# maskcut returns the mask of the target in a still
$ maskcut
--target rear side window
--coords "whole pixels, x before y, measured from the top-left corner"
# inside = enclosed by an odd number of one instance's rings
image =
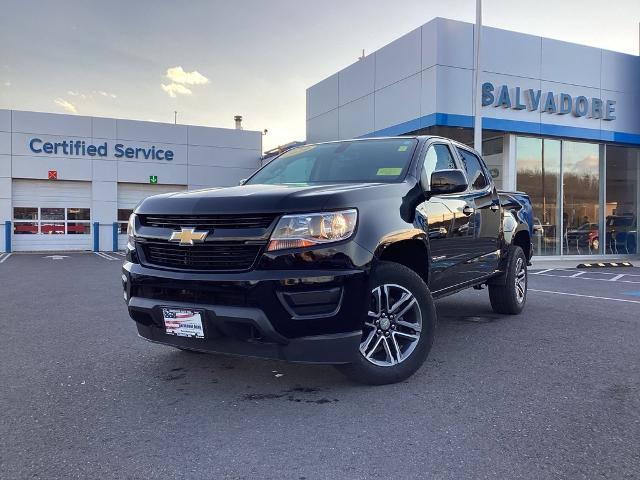
[[[466,150],[459,148],[457,149],[462,159],[468,178],[471,190],[483,190],[489,183],[482,168],[480,159],[474,154]]]
[[[455,162],[448,146],[444,144],[432,144],[429,148],[425,156],[423,170],[422,169],[423,181],[426,180],[426,184],[430,183],[431,174],[436,171],[448,169],[457,169]]]

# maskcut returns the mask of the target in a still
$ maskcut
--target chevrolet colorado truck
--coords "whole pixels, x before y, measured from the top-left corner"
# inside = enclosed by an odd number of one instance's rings
[[[525,307],[527,291],[527,266],[532,254],[533,213],[528,196],[518,192],[498,192],[480,155],[465,145],[435,135],[361,139],[305,145],[282,153],[238,186],[156,195],[141,201],[130,218],[123,275],[124,299],[141,337],[186,351],[227,353],[292,361],[333,364],[355,381],[370,384],[394,383],[409,377],[424,363],[433,342],[437,324],[434,300],[467,288],[487,286],[491,304],[496,313],[517,314]]]

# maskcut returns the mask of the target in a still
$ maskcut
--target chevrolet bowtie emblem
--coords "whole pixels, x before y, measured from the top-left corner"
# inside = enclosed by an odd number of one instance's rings
[[[180,232],[172,232],[171,236],[169,241],[174,242],[179,242],[179,244],[184,246],[188,245],[192,245],[196,242],[203,242],[207,236],[209,232],[207,231],[197,231],[193,228],[186,228],[182,227]]]

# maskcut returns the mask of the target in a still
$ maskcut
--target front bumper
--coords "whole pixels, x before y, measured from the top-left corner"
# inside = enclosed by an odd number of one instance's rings
[[[348,363],[353,361],[358,351],[368,296],[368,271],[361,270],[261,270],[232,274],[191,273],[159,269],[128,262],[123,266],[123,284],[127,306],[141,336],[151,341],[194,350],[314,363]],[[205,339],[186,338],[165,334],[162,313],[163,307],[191,308],[202,311]]]

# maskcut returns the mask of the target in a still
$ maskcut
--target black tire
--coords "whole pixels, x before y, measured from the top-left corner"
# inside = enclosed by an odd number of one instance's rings
[[[509,250],[509,260],[508,265],[503,277],[494,282],[489,284],[489,296],[492,308],[496,313],[513,315],[521,313],[526,303],[528,281],[527,264],[527,259],[521,247],[517,246],[512,246]],[[519,280],[520,288],[516,289],[516,280]]]
[[[380,262],[371,277],[371,295],[370,305],[363,306],[370,314],[366,315],[361,346],[356,361],[350,364],[336,366],[340,371],[355,382],[371,385],[382,385],[400,382],[411,376],[422,366],[428,355],[434,339],[436,324],[436,311],[430,291],[422,278],[409,268],[393,262]],[[373,362],[393,362],[393,358],[397,362],[382,366]],[[379,294],[384,295],[380,301],[373,297]],[[398,306],[395,310],[384,308],[384,304],[391,307]],[[367,348],[363,354],[362,348],[368,340]],[[385,360],[380,360],[378,356],[385,356]],[[364,357],[370,351],[369,359]],[[385,302],[384,297],[391,300]],[[378,313],[378,317],[370,315]],[[411,340],[412,336],[418,339]],[[401,303],[402,298],[406,299]]]

